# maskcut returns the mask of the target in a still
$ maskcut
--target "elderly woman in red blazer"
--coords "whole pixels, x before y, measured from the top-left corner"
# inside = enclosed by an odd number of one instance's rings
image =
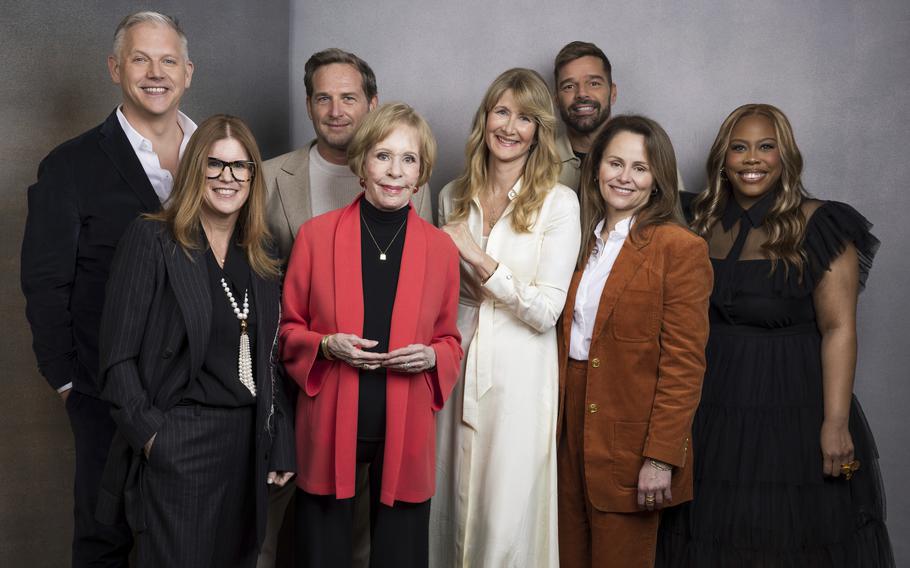
[[[705,243],[680,224],[675,156],[668,136],[656,122],[641,116],[622,116],[611,119],[595,141],[582,173],[582,246],[557,335],[560,359],[560,403],[557,435],[559,548],[561,567],[653,567],[660,508],[692,499],[692,459],[689,443],[691,424],[699,399],[705,364],[704,352],[708,330],[708,299],[712,285],[712,271]]]
[[[291,255],[285,284],[280,339],[281,357],[288,375],[299,385],[296,420],[298,460],[297,497],[297,561],[299,566],[350,566],[355,464],[370,464],[371,566],[427,566],[429,501],[435,490],[435,413],[442,408],[457,379],[462,354],[456,322],[459,284],[458,251],[447,235],[421,219],[409,204],[411,196],[429,178],[435,155],[435,143],[427,123],[404,103],[381,106],[364,120],[348,149],[349,164],[366,190],[351,205],[312,219],[301,227]]]

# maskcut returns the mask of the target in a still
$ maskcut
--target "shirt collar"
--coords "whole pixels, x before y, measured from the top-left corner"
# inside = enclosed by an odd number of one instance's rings
[[[769,191],[766,195],[762,197],[748,209],[744,210],[732,195],[730,196],[725,210],[721,218],[721,221],[724,231],[729,231],[732,227],[740,218],[745,217],[749,222],[753,228],[760,227],[773,204],[775,199],[775,192]]]
[[[150,152],[154,152],[151,141],[146,138],[133,127],[122,112],[122,106],[118,106],[116,112],[118,120],[131,145],[135,152],[143,151]],[[183,113],[177,110],[177,122],[183,133],[183,137],[178,154],[181,158],[190,138],[197,128],[197,125]]]
[[[572,148],[567,134],[563,131],[556,139],[556,148],[561,162],[575,161],[579,163],[582,161],[575,154]]]
[[[618,239],[625,240],[629,233],[635,216],[631,216],[617,222],[613,230],[609,233],[608,238],[615,237]],[[602,241],[601,235],[605,224],[605,219],[601,219],[594,228],[594,236],[598,241]]]

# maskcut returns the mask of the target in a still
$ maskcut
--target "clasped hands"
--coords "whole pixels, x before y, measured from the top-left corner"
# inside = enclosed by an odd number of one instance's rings
[[[413,344],[385,353],[375,353],[362,350],[378,346],[378,341],[361,338],[354,334],[337,333],[328,336],[324,346],[331,357],[340,360],[353,367],[369,370],[373,370],[383,367],[405,373],[419,373],[435,367],[436,363],[436,357],[435,350],[428,346],[420,344]]]

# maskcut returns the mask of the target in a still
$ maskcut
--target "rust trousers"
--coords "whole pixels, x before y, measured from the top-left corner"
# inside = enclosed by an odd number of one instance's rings
[[[570,359],[567,367],[562,432],[557,444],[558,468],[558,520],[560,568],[645,568],[654,566],[657,534],[661,514],[657,511],[628,513],[600,511],[594,508],[588,497],[584,466],[584,439],[585,399],[588,362]]]

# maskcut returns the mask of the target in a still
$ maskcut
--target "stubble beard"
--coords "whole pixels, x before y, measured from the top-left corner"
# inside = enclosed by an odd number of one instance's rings
[[[579,119],[574,118],[568,110],[560,105],[560,114],[564,123],[569,129],[578,134],[587,135],[595,132],[601,128],[609,118],[611,113],[611,107],[608,103],[605,107],[601,107],[598,102],[593,104],[597,104],[599,111],[596,115]]]

